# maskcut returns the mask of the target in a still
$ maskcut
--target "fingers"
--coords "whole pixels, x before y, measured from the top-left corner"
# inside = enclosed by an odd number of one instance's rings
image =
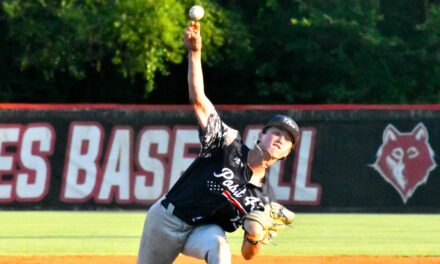
[[[200,30],[200,23],[195,21],[191,21],[190,23],[190,27],[197,31]]]
[[[186,27],[185,33],[185,37],[186,39],[190,39],[192,34],[192,31],[190,27],[188,27],[187,29]]]
[[[193,21],[191,21],[189,26],[187,27],[187,31],[191,32],[193,36],[196,35],[198,35],[200,32],[200,23]]]
[[[184,40],[185,46],[188,50],[195,51],[201,50],[201,44],[200,23],[191,20],[190,24],[186,28],[184,34]]]

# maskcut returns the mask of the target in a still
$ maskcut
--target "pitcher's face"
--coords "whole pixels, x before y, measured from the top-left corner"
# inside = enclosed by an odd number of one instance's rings
[[[277,159],[281,159],[287,156],[291,151],[293,147],[293,140],[289,134],[285,130],[275,127],[269,127],[265,133],[261,133],[259,139],[261,148],[270,154],[272,158]]]

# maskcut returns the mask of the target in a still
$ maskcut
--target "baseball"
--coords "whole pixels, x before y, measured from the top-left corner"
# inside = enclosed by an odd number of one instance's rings
[[[192,20],[199,20],[203,18],[204,14],[204,10],[201,6],[195,5],[191,7],[188,13],[189,18]]]

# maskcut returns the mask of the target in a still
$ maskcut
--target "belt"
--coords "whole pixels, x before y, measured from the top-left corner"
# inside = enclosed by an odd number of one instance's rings
[[[193,225],[192,221],[190,220],[188,216],[185,215],[182,211],[177,208],[166,198],[161,201],[162,206],[166,209],[171,211],[172,214],[180,219],[190,225]],[[171,206],[172,206],[172,208],[168,208]]]

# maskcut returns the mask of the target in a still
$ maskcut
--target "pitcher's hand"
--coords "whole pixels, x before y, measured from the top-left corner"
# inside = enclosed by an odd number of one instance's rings
[[[202,38],[200,32],[200,23],[192,21],[191,21],[189,26],[186,28],[185,33],[184,40],[185,46],[189,53],[190,52],[194,52],[201,51],[202,47]]]

